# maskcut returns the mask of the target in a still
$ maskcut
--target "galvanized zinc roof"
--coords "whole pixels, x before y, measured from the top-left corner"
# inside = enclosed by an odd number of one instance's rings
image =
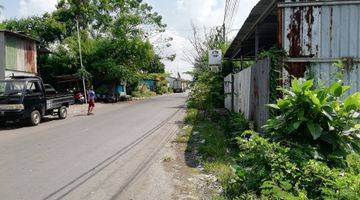
[[[37,43],[40,42],[40,41],[32,37],[25,34],[19,32],[15,32],[8,30],[0,30],[0,32],[2,32],[6,34],[12,35],[17,37],[29,40],[37,42]]]
[[[241,28],[225,55],[225,59],[231,59],[238,58],[241,56],[249,57],[254,56],[255,51],[254,47],[255,41],[255,32],[256,28],[258,29],[257,33],[260,37],[260,47],[263,46],[263,47],[272,46],[276,43],[277,27],[277,11],[276,9],[278,0],[261,0],[252,10],[250,14]]]

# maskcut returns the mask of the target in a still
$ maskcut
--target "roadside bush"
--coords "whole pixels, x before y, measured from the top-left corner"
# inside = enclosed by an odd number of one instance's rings
[[[216,108],[222,108],[224,104],[223,103],[223,78],[220,74],[213,72],[209,71],[201,74],[195,82],[195,83],[191,89],[187,103],[189,108],[195,108],[201,110],[210,110]]]
[[[315,89],[312,80],[294,79],[290,89],[280,89],[284,94],[284,98],[278,100],[277,103],[269,106],[275,110],[275,116],[270,119],[265,126],[267,134],[260,135],[252,131],[246,131],[236,138],[239,152],[235,158],[236,162],[234,166],[236,176],[225,189],[226,196],[230,199],[236,198],[241,199],[255,198],[264,199],[356,199],[360,196],[360,158],[359,151],[360,139],[359,122],[360,94],[356,93],[342,100],[342,95],[350,88],[337,81],[329,87]]]
[[[148,97],[155,96],[156,94],[156,93],[151,91],[146,85],[142,85],[140,86],[139,86],[137,90],[133,92],[132,91],[132,96],[135,97],[141,98],[142,97]]]
[[[167,94],[168,92],[168,87],[166,86],[162,86],[158,88],[156,93],[159,94]]]
[[[220,119],[219,123],[224,130],[226,135],[231,138],[234,138],[241,135],[245,130],[250,130],[251,126],[250,122],[248,121],[242,113],[236,113],[232,112],[234,113],[229,113]]]
[[[184,120],[185,124],[192,125],[194,125],[197,120],[198,120],[199,116],[199,111],[196,109],[188,109],[187,112],[187,114]]]
[[[315,157],[305,148],[301,146],[297,146],[287,147],[278,142],[273,142],[251,131],[246,131],[242,136],[237,138],[240,152],[236,160],[237,165],[234,166],[237,177],[231,181],[226,189],[226,194],[229,199],[237,198],[246,199],[245,197],[256,195],[260,199],[356,199],[360,194],[360,175],[358,170],[358,166],[360,158],[358,154],[351,154],[346,157],[346,166],[342,168],[332,168],[324,161]]]
[[[269,137],[277,141],[282,141],[288,143],[294,142],[304,145],[309,145],[318,149],[320,153],[324,155],[337,152],[339,155],[360,150],[359,112],[360,106],[360,93],[356,93],[348,97],[343,102],[341,99],[342,95],[351,87],[345,86],[340,82],[336,82],[327,88],[314,89],[313,80],[295,79],[292,82],[292,86],[289,90],[285,89],[281,89],[285,95],[283,99],[279,99],[276,103],[269,106],[276,110],[278,115],[270,119],[265,127]]]

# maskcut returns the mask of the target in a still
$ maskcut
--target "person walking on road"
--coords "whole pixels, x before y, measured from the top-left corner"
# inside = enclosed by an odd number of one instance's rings
[[[88,91],[88,115],[93,115],[93,110],[95,106],[95,93],[93,89],[93,85],[92,87],[91,85]]]

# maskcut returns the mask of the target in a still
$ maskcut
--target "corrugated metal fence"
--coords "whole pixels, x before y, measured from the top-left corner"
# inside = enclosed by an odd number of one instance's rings
[[[265,124],[267,119],[269,115],[269,111],[265,104],[269,104],[270,91],[269,93],[270,75],[270,59],[267,58],[262,60],[257,61],[252,67],[247,68],[240,72],[232,75],[233,74],[228,75],[224,80],[225,98],[225,107],[230,110],[243,113],[247,119],[255,122],[256,128],[259,131],[261,131],[261,127]]]
[[[353,86],[348,94],[353,93],[360,90],[360,9],[360,1],[322,1],[324,2],[310,1],[307,2],[301,1],[286,0],[282,7],[283,11],[283,46],[291,58],[289,60],[289,66],[293,65],[293,69],[297,70],[302,67],[308,66],[308,73],[312,76],[319,82],[327,85],[334,79],[335,75],[338,71],[338,68],[333,66],[333,63],[338,60],[344,60],[345,64],[344,83]]]

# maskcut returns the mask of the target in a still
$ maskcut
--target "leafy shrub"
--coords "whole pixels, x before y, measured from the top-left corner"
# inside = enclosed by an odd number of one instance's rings
[[[358,122],[360,113],[356,112],[360,109],[360,92],[347,97],[342,103],[341,96],[351,87],[345,86],[340,82],[336,82],[327,88],[314,89],[313,80],[295,79],[292,82],[292,86],[289,90],[282,89],[285,95],[283,99],[279,99],[276,103],[269,106],[277,111],[279,115],[270,119],[265,127],[269,136],[277,141],[282,141],[295,142],[307,145],[318,147],[321,153],[333,152],[337,151],[344,152],[360,151],[360,134]]]
[[[237,140],[239,151],[234,168],[237,177],[231,181],[225,189],[228,198],[246,199],[250,197],[255,199],[357,199],[360,195],[360,158],[359,151],[360,139],[359,124],[360,94],[356,93],[342,100],[342,96],[349,88],[338,81],[327,88],[314,89],[313,80],[294,79],[290,89],[280,89],[284,94],[284,98],[278,100],[276,104],[268,105],[275,110],[276,115],[268,121],[266,126],[267,134],[263,136],[251,131],[245,131]]]
[[[230,138],[234,138],[242,134],[245,130],[249,130],[250,128],[250,124],[243,114],[239,113],[229,113],[229,114],[224,116],[220,121],[221,126],[224,130],[226,134],[230,136]]]
[[[200,75],[191,89],[187,103],[189,108],[195,108],[201,110],[210,110],[214,108],[223,108],[223,78],[220,74],[212,72],[205,72]]]
[[[273,142],[251,131],[246,131],[242,136],[237,138],[238,144],[241,151],[236,159],[236,164],[235,169],[237,177],[229,183],[226,192],[228,198],[236,198],[247,199],[245,197],[256,195],[259,199],[347,199],[356,199],[360,194],[360,177],[358,163],[359,165],[360,158],[358,154],[349,154],[346,160],[348,167],[340,168],[331,168],[325,161],[314,159],[312,155],[301,146],[297,146],[287,147],[278,142]]]
[[[140,86],[139,86],[137,90],[133,92],[132,91],[132,96],[135,97],[148,97],[155,96],[156,94],[156,93],[151,91],[146,85],[142,85]]]
[[[157,87],[156,89],[156,93],[159,94],[167,94],[168,92],[168,87],[166,86],[160,86],[162,87]]]
[[[195,123],[199,118],[199,111],[196,109],[188,109],[187,112],[187,114],[184,120],[185,124],[192,125],[196,124]]]

